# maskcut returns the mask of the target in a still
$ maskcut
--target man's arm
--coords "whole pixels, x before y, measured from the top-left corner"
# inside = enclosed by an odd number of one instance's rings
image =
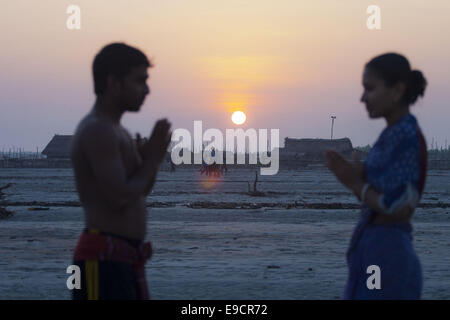
[[[113,127],[105,123],[97,122],[84,129],[82,140],[82,148],[84,152],[95,177],[100,192],[111,207],[116,208],[120,208],[126,206],[129,202],[134,200],[143,195],[148,183],[156,174],[154,167],[150,161],[144,161],[142,165],[131,177],[127,178],[125,169],[123,165],[118,142]]]
[[[161,160],[161,156],[152,154],[153,155],[148,156],[147,159],[150,163],[151,161],[151,166],[153,166],[154,173],[149,180],[146,186],[144,191],[144,195],[147,196],[151,191],[155,183],[160,164]],[[138,152],[141,156],[143,159],[144,157],[144,151],[146,147],[146,146],[149,142],[150,141],[146,138],[142,139],[139,133],[136,136],[136,145]],[[170,134],[164,138],[161,137],[161,139],[169,139],[169,143],[170,141]],[[168,144],[164,147],[167,148]],[[163,150],[165,154],[165,152],[167,151]]]
[[[157,164],[153,163],[153,167],[154,173],[150,179],[149,180],[146,186],[144,191],[144,195],[147,196],[151,191],[155,183],[157,175],[158,169],[159,171],[159,167]]]

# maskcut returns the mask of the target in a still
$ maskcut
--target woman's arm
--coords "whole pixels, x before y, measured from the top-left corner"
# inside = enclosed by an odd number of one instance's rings
[[[373,223],[377,224],[388,223],[395,223],[408,222],[411,218],[415,208],[415,204],[407,202],[401,203],[394,209],[392,207],[387,209],[383,203],[383,194],[380,193],[373,188],[369,186],[364,190],[364,182],[361,187],[361,182],[357,182],[359,183],[354,186],[353,191],[357,197],[371,209],[377,213]],[[364,195],[361,193],[364,191]]]
[[[339,181],[350,190],[371,209],[377,213],[373,223],[377,223],[408,222],[412,216],[416,203],[413,201],[397,202],[396,205],[391,205],[388,209],[384,204],[383,199],[384,195],[369,185],[365,187],[366,183],[362,167],[359,162],[350,162],[334,151],[327,151],[326,154],[328,168],[334,173]]]

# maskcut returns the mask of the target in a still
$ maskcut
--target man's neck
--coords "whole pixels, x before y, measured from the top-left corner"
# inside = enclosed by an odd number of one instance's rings
[[[95,103],[93,108],[93,112],[98,116],[114,123],[115,124],[119,125],[121,117],[123,113],[117,101],[106,96],[98,96]]]

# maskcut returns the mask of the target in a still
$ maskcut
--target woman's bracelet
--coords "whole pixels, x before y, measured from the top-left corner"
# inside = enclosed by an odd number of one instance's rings
[[[369,183],[365,183],[361,191],[361,194],[360,199],[362,203],[365,203],[366,194],[368,189],[369,189],[370,185]]]

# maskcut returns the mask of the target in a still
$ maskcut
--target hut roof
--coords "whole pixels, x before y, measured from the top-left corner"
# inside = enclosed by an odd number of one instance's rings
[[[335,139],[301,139],[285,138],[285,151],[290,152],[298,153],[317,154],[322,153],[326,149],[330,149],[345,153],[353,150],[352,144],[349,138]]]
[[[70,146],[72,139],[73,135],[54,135],[54,136],[41,153],[47,156],[47,158],[70,158]]]

